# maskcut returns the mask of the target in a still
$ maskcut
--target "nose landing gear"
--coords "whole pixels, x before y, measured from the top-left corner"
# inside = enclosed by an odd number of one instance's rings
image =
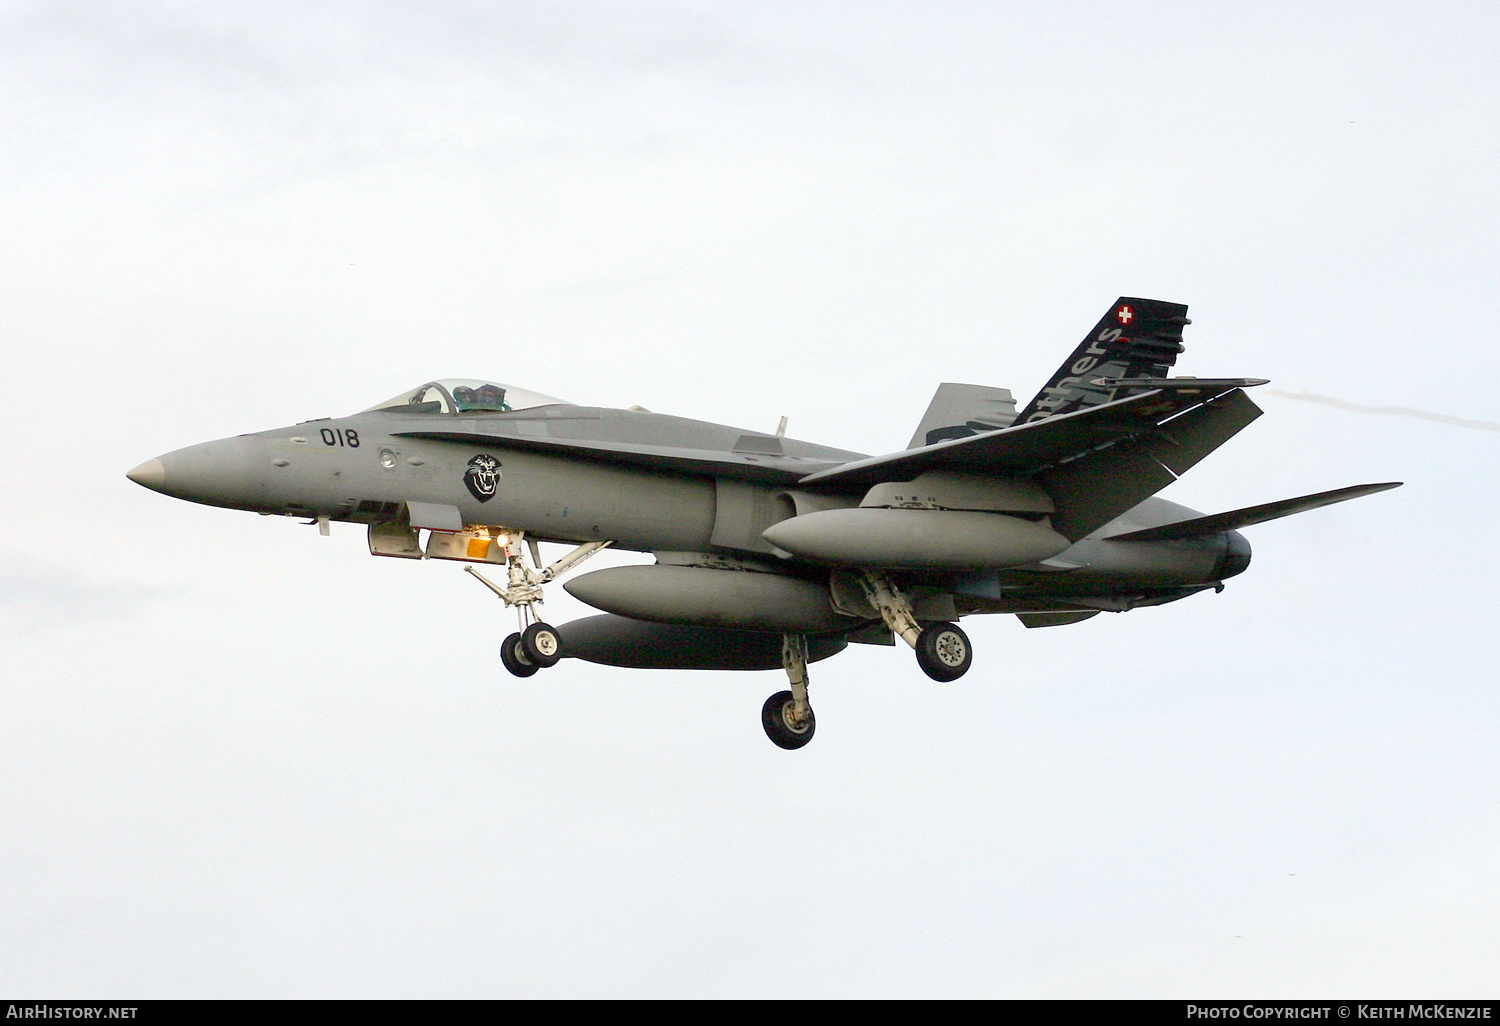
[[[561,641],[554,628],[544,622],[532,622],[524,631],[513,633],[504,639],[501,646],[501,660],[504,667],[516,677],[529,677],[541,669],[555,665],[561,659]]]
[[[508,671],[517,677],[529,677],[540,669],[554,666],[562,656],[560,637],[552,626],[540,620],[534,607],[543,602],[543,586],[611,544],[610,540],[582,544],[550,565],[542,568],[539,548],[534,540],[527,540],[534,567],[527,564],[521,545],[524,535],[521,531],[501,530],[496,542],[504,544],[507,561],[507,587],[502,588],[489,580],[470,565],[463,568],[487,587],[508,605],[517,607],[520,630],[506,637],[501,646],[501,663]]]

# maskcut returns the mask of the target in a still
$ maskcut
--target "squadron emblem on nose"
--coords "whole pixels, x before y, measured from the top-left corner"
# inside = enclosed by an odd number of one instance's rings
[[[481,454],[470,458],[464,477],[464,483],[472,495],[480,502],[486,502],[495,495],[501,472],[501,462],[488,454]]]

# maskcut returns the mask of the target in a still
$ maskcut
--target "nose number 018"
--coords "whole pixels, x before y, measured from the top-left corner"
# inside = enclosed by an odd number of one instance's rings
[[[325,445],[330,446],[338,446],[359,447],[360,441],[356,430],[350,429],[331,429],[325,428],[320,430],[320,435]]]

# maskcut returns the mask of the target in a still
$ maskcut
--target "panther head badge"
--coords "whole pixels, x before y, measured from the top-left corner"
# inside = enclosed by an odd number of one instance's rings
[[[501,472],[501,462],[493,457],[485,454],[481,454],[470,458],[464,477],[464,483],[472,495],[480,502],[486,502],[495,495]]]

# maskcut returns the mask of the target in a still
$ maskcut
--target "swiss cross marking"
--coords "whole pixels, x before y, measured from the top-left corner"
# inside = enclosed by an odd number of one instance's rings
[[[1121,306],[1116,315],[1121,324],[1128,324],[1134,317],[1134,313],[1130,306],[1126,305]]]

